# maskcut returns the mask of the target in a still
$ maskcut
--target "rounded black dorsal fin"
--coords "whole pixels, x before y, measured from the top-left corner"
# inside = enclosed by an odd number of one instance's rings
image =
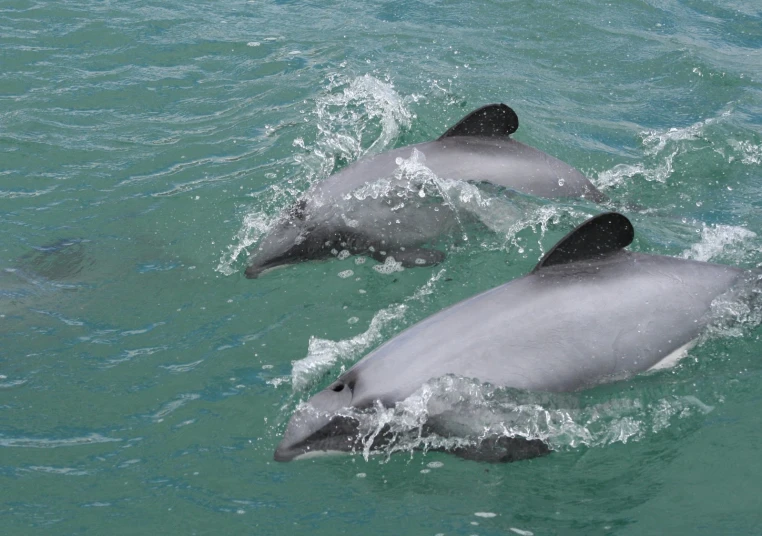
[[[634,229],[630,221],[624,215],[614,212],[608,212],[593,217],[585,221],[559,241],[542,259],[535,268],[535,272],[545,267],[599,258],[617,252],[632,243],[634,236]]]
[[[470,113],[462,119],[439,138],[441,140],[449,137],[464,136],[501,137],[507,136],[513,133],[518,129],[519,122],[516,114],[508,105],[502,104],[492,104],[484,106]]]

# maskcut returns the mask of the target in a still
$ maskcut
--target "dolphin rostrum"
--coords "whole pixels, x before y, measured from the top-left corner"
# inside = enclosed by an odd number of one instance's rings
[[[280,216],[273,227],[250,253],[246,277],[255,278],[268,269],[307,260],[325,258],[344,250],[352,254],[368,253],[383,263],[389,256],[404,266],[431,265],[442,261],[444,253],[430,247],[442,235],[458,224],[458,215],[435,179],[482,182],[528,194],[547,198],[580,197],[599,202],[607,199],[584,175],[564,162],[508,137],[518,129],[518,117],[511,108],[503,104],[493,104],[481,108],[469,114],[437,140],[400,148],[364,158],[310,188],[300,199]],[[406,161],[415,169],[402,169]]]
[[[297,408],[275,453],[275,460],[286,461],[312,453],[362,449],[365,438],[358,436],[358,423],[347,410],[361,410],[378,406],[392,408],[430,381],[450,374],[497,386],[535,392],[569,392],[628,377],[651,369],[668,367],[688,351],[704,328],[720,315],[717,302],[746,298],[759,292],[760,273],[729,266],[624,250],[634,239],[633,227],[625,216],[610,211],[587,220],[553,247],[530,274],[455,304],[414,325],[363,358],[322,391]],[[548,453],[548,449],[539,439],[495,438],[482,445],[484,451],[454,452],[473,459],[510,461]]]

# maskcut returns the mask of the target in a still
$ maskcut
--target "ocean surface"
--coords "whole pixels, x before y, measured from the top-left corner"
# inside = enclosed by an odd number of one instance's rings
[[[525,426],[548,439],[555,452],[540,459],[501,465],[465,461],[450,454],[406,448],[277,464],[272,454],[295,407],[380,343],[445,306],[525,274],[558,239],[594,213],[620,209],[636,227],[635,250],[754,268],[762,265],[762,5],[756,0],[493,1],[301,1],[3,0],[0,4],[0,533],[4,535],[137,534],[377,535],[762,534],[762,331],[759,310],[737,304],[675,368],[577,393],[540,399],[525,411]],[[522,124],[514,137],[580,169],[612,200],[607,204],[513,196],[481,187],[477,197],[452,199],[458,210],[475,214],[478,225],[465,226],[446,243],[447,259],[433,268],[383,269],[373,260],[350,256],[290,266],[249,281],[243,275],[248,251],[301,192],[362,156],[436,138],[470,111],[493,101],[513,106]],[[511,394],[459,377],[430,382],[393,420],[421,418],[428,403],[458,399],[478,415],[510,407]]]

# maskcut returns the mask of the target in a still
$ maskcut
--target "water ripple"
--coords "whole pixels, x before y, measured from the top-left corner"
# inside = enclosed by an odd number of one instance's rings
[[[107,437],[97,433],[94,433],[89,435],[85,436],[62,439],[38,438],[17,437],[15,438],[0,436],[0,447],[27,448],[50,448],[73,447],[85,445],[97,444],[123,441],[123,439]]]

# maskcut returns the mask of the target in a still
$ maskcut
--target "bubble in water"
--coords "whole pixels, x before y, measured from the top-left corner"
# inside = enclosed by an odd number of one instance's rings
[[[397,262],[394,257],[388,256],[385,260],[384,264],[374,266],[373,269],[378,272],[382,274],[389,275],[398,272],[404,271],[404,267],[403,267],[401,262]]]

